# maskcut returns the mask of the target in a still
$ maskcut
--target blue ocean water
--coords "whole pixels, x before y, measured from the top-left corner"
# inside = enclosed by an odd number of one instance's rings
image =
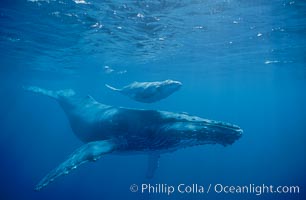
[[[2,0],[0,5],[0,157],[0,200],[19,199],[221,199],[305,199],[306,135],[306,2],[297,0],[252,1],[248,0],[114,0]],[[55,100],[21,90],[24,85],[35,85],[52,90],[72,88],[84,96],[89,94],[102,103],[141,109],[153,109],[188,113],[206,118],[238,124],[244,130],[243,137],[230,146],[206,145],[183,149],[172,153],[161,155],[159,166],[153,179],[146,179],[147,155],[105,156],[95,163],[86,164],[67,176],[60,178],[38,193],[33,189],[41,178],[63,161],[72,152],[83,144],[74,134],[64,113]],[[130,191],[130,185],[146,183],[171,185],[176,186],[182,183],[188,185],[196,184],[205,186],[219,184],[230,186],[256,185],[299,186],[299,193],[264,194],[218,193],[213,191],[204,194],[196,193],[152,194]],[[183,84],[182,89],[160,102],[149,104],[139,103],[105,88],[106,83],[120,87],[135,81],[158,81],[167,79],[180,80]]]

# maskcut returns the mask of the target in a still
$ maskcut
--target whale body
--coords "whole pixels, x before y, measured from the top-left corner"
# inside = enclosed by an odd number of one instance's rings
[[[120,89],[115,88],[107,84],[105,84],[105,86],[114,91],[116,91],[136,101],[144,103],[151,103],[159,101],[169,96],[173,93],[181,88],[182,84],[181,82],[172,80],[164,80],[166,81],[146,82],[134,82]]]
[[[179,149],[198,145],[213,144],[230,145],[240,138],[242,134],[242,129],[238,126],[223,122],[205,119],[199,117],[181,113],[176,113],[164,111],[132,109],[107,105],[98,102],[90,96],[85,97],[80,97],[72,90],[51,91],[35,87],[25,87],[26,90],[45,95],[56,99],[64,111],[68,118],[72,129],[76,136],[85,144],[75,151],[62,163],[43,178],[37,185],[35,189],[40,190],[57,178],[61,176],[69,173],[80,165],[89,161],[95,161],[105,154],[142,153],[149,155],[149,164],[147,177],[152,177],[158,165],[158,159],[160,154],[174,151]]]

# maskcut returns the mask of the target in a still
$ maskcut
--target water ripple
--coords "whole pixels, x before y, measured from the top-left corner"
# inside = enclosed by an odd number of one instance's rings
[[[103,1],[93,0],[27,0],[12,6],[0,7],[0,40],[1,50],[7,53],[9,58],[26,57],[29,62],[43,56],[48,57],[56,62],[63,62],[72,57],[86,57],[95,56],[100,58],[106,65],[121,62],[143,63],[166,59],[170,57],[186,57],[190,60],[221,58],[238,55],[240,51],[244,55],[245,50],[251,53],[268,52],[266,48],[257,49],[259,43],[265,46],[276,38],[285,40],[286,34],[291,31],[295,35],[302,34],[306,27],[300,22],[304,19],[302,12],[306,6],[297,3],[284,5],[265,2],[226,1],[222,0],[213,1],[207,0],[129,0],[114,1],[108,0]],[[284,12],[291,12],[292,20],[283,19]],[[288,26],[289,22],[294,22],[292,26]]]

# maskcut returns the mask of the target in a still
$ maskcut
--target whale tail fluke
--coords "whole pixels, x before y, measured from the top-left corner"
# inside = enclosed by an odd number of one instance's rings
[[[36,93],[37,93],[48,96],[52,98],[57,99],[60,97],[67,97],[74,96],[75,94],[74,90],[70,89],[60,90],[56,91],[48,90],[35,86],[23,86],[23,89],[29,91]]]
[[[106,87],[114,91],[120,91],[120,89],[115,88],[107,84],[105,84]]]

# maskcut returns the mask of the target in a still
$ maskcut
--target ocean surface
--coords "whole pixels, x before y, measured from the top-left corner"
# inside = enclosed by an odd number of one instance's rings
[[[306,177],[306,2],[301,0],[126,0],[0,0],[0,200],[27,199],[31,200],[78,199],[98,200],[107,199],[293,199],[306,199]],[[57,180],[39,192],[34,191],[35,185],[46,175],[83,143],[72,132],[66,116],[56,101],[47,97],[23,91],[22,86],[33,85],[53,90],[72,88],[80,95],[90,95],[101,103],[132,108],[185,112],[205,118],[237,124],[244,130],[243,136],[231,146],[206,145],[183,149],[170,153],[161,155],[158,169],[152,179],[145,178],[148,163],[146,155],[107,155],[95,162],[84,165],[70,174]],[[183,84],[181,89],[164,100],[150,104],[139,103],[106,88],[105,84],[121,87],[135,81],[161,81],[167,79],[180,80]],[[219,184],[225,186],[266,185],[291,187],[298,186],[300,192],[264,193],[217,193],[213,187]],[[177,191],[170,195],[162,192],[141,192],[141,184],[162,184],[176,187],[180,184],[190,185],[195,184],[204,186],[205,193],[189,192],[181,193]],[[134,184],[139,185],[139,191],[131,192],[129,187]],[[211,183],[211,191],[206,192]]]

